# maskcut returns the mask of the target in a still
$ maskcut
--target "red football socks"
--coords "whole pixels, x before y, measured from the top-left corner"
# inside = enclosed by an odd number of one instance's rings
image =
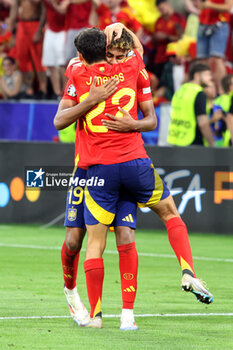
[[[98,316],[102,316],[101,311],[101,306],[102,294],[104,275],[104,268],[103,259],[101,258],[97,258],[95,259],[89,259],[84,262],[84,268],[86,276],[86,280],[87,290],[90,306],[91,308],[90,313],[90,317],[92,318]]]
[[[187,229],[185,224],[180,217],[175,217],[167,221],[166,227],[168,234],[169,241],[177,257],[181,267],[182,271],[182,274],[187,273],[195,277],[195,271],[194,273],[192,254],[190,245],[188,235]]]
[[[122,298],[123,304],[122,309],[134,309],[134,302],[136,297],[137,285],[138,258],[135,242],[127,244],[123,245],[117,247],[119,254],[119,265],[121,278],[121,282]]]
[[[76,282],[77,276],[78,266],[80,251],[72,251],[67,248],[65,243],[64,241],[61,252],[61,256],[63,272],[65,287],[69,289],[72,289],[76,287]]]

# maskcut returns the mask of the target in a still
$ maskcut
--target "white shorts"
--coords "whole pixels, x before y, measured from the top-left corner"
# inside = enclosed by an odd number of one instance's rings
[[[46,28],[43,42],[42,61],[42,65],[46,67],[52,67],[65,66],[66,62],[65,57],[65,31],[55,32],[51,31],[50,29]]]

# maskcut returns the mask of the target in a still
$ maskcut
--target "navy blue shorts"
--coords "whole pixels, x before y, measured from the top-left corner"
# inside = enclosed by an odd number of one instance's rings
[[[113,223],[117,210],[117,205],[121,193],[126,193],[133,202],[137,203],[139,207],[152,207],[162,200],[168,197],[170,193],[166,186],[154,168],[151,159],[143,158],[117,164],[105,165],[95,165],[88,168],[87,175],[87,181],[90,180],[85,189],[85,207],[84,211],[85,223],[88,225],[93,225],[99,222],[106,225],[110,225]],[[126,207],[125,213],[127,213],[127,209]]]
[[[73,174],[73,181],[78,178],[78,185],[71,186],[67,194],[66,211],[64,226],[69,227],[76,227],[85,228],[84,213],[84,191],[85,185],[82,180],[84,179],[86,184],[87,170],[79,168],[75,168]],[[133,228],[131,229],[136,229],[137,215],[137,204],[126,192],[121,192],[117,204],[117,213],[114,221],[113,226],[125,226]],[[98,221],[94,222],[98,224]]]

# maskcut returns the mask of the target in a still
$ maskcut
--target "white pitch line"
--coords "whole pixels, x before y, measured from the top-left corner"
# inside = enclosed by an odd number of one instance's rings
[[[222,317],[229,316],[233,316],[233,313],[188,313],[184,314],[137,314],[134,316],[139,318],[158,317],[206,317],[215,317],[224,316]],[[71,318],[71,316],[20,316],[16,317],[0,317],[0,320],[19,320],[26,319],[30,320],[37,319],[62,319]],[[108,315],[103,315],[103,318],[120,318],[120,315],[117,315],[112,314]]]
[[[176,256],[171,254],[166,254],[148,253],[138,252],[138,256],[150,257],[165,258],[172,258],[176,259]],[[225,258],[219,258],[203,257],[193,256],[193,259],[198,260],[210,261],[221,262],[229,262],[233,263],[233,259],[227,259],[229,258],[223,259]],[[110,254],[118,254],[118,252],[116,251],[111,251],[105,250],[105,253]]]
[[[61,247],[56,247],[44,246],[32,245],[16,244],[10,244],[0,243],[0,247],[18,248],[34,249],[51,250],[61,250]]]
[[[48,250],[61,250],[61,247],[43,246],[34,245],[14,244],[10,244],[0,243],[0,247],[17,248],[35,249]],[[148,253],[138,252],[138,256],[148,257],[161,258],[169,258],[176,259],[176,256],[171,254],[166,254]],[[193,259],[198,260],[205,261],[224,262],[228,262],[233,263],[233,259],[229,258],[218,258],[204,257],[194,256]],[[105,254],[110,254],[117,255],[118,253],[117,251],[105,250]],[[87,250],[83,249],[81,250],[84,252]]]

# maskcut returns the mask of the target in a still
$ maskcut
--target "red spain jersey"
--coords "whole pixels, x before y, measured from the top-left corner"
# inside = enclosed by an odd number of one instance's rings
[[[137,82],[137,101],[138,103],[150,100],[152,100],[152,97],[151,88],[149,75],[146,69],[141,69],[143,70],[140,70]]]
[[[217,23],[218,21],[225,22],[229,22],[230,20],[230,16],[229,12],[223,12],[217,11],[213,9],[207,8],[203,9],[202,9],[200,13],[200,23],[207,25],[211,25]],[[225,0],[210,0],[211,3],[220,4],[224,4],[225,2]]]
[[[138,76],[137,85],[137,101],[138,103],[150,100],[152,99],[150,80],[148,73],[146,69],[142,69],[139,74]],[[69,99],[78,102],[77,93],[74,84],[73,84],[71,79],[69,79],[64,90],[63,99]],[[69,70],[73,67],[69,66],[66,72],[71,71]],[[68,77],[69,77],[69,73],[66,73]]]
[[[109,113],[122,118],[122,114],[118,110],[119,106],[128,111],[134,119],[137,119],[137,81],[139,73],[144,67],[143,61],[136,51],[133,56],[126,58],[123,63],[110,66],[108,63],[97,64],[87,67],[83,65],[77,65],[72,74],[72,80],[77,93],[78,102],[82,102],[88,96],[90,87],[95,76],[97,77],[97,85],[102,85],[110,78],[114,76],[119,80],[117,91],[105,101],[90,110],[85,117],[79,120],[79,129],[78,133],[79,141],[79,166],[88,166],[96,164],[110,164],[119,163],[139,158],[148,158],[145,150],[143,146],[143,141],[140,132],[119,133],[119,132],[110,131],[102,125],[101,119],[109,119],[104,113]]]
[[[152,98],[150,83],[150,79],[146,69],[143,68],[140,72],[138,76],[137,85],[137,101],[138,103],[146,101],[153,99]],[[78,103],[77,93],[74,84],[73,84],[71,79],[69,79],[64,90],[63,99],[68,99]],[[70,62],[65,73],[68,78],[72,75],[72,71],[76,66],[80,66],[81,62],[80,62],[79,58],[75,58],[70,61]],[[79,136],[78,127],[79,123],[78,122],[76,130],[75,153],[75,158],[76,160],[78,154],[80,154],[79,145]]]
[[[152,99],[151,89],[150,84],[150,78],[145,68],[144,68],[140,70],[140,71],[137,82],[137,101],[140,102],[148,101],[148,100]],[[77,100],[77,96],[75,88],[73,84],[72,83],[72,78],[71,78],[74,70],[78,67],[82,65],[81,61],[80,61],[79,57],[74,57],[76,58],[71,59],[67,67],[65,74],[65,76],[69,79],[67,84],[65,88],[63,98],[68,99]],[[128,51],[128,57],[134,53],[134,51],[130,51],[129,53]]]
[[[186,24],[186,20],[184,16],[178,13],[175,12],[167,19],[161,16],[155,23],[154,32],[160,32],[164,33],[168,35],[178,35],[179,31],[179,27],[180,28],[184,29]],[[165,40],[161,40],[157,42],[155,58],[154,59],[154,63],[158,64],[159,63],[163,63],[168,61],[168,56],[167,58],[166,51],[167,45],[169,41]]]

